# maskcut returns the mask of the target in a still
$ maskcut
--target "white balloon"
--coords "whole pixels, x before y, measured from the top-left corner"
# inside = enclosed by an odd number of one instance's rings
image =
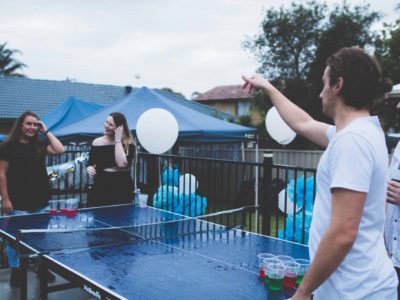
[[[278,205],[279,209],[283,212],[285,212],[285,189],[283,189],[278,195]],[[286,213],[290,215],[292,215],[294,211],[294,203],[292,198],[291,200],[288,194],[287,196]],[[296,213],[298,213],[300,211],[301,207],[296,207]]]
[[[268,112],[265,119],[266,128],[270,136],[281,145],[286,145],[293,141],[296,136],[296,134],[283,120],[274,106]]]
[[[188,194],[193,193],[195,193],[198,187],[198,182],[195,176],[191,174],[187,173],[188,174],[181,175],[179,179],[179,189],[180,193]]]
[[[150,109],[144,112],[139,118],[136,125],[136,133],[140,143],[148,152],[155,154],[162,154],[169,150],[175,143],[177,139],[179,130],[177,121],[174,116],[167,110],[159,108],[153,108],[155,109]]]

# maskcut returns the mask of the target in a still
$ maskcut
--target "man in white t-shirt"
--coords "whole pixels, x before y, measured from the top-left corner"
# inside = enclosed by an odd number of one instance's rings
[[[393,153],[389,170],[389,177],[387,188],[387,204],[386,211],[385,234],[386,247],[396,271],[398,278],[400,278],[400,141],[396,147]],[[398,300],[400,296],[400,285],[398,285]],[[396,105],[396,109],[400,109],[400,102]]]
[[[386,143],[378,118],[370,116],[369,109],[374,98],[392,89],[390,84],[381,80],[381,73],[377,62],[362,49],[354,48],[344,48],[329,57],[322,79],[324,85],[321,95],[323,113],[334,121],[335,126],[317,121],[289,100],[267,81],[259,76],[247,77],[243,76],[244,88],[249,86],[249,90],[262,89],[267,94],[285,122],[297,133],[326,149],[320,161],[317,171],[317,191],[310,233],[309,247],[312,264],[292,299],[310,299],[313,293],[315,300],[397,299],[397,279],[395,271],[385,250],[383,235],[387,170],[388,163]]]

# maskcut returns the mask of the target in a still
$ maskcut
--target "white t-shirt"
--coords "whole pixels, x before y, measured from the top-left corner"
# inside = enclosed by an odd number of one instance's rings
[[[398,205],[387,203],[386,214],[385,232],[386,246],[389,253],[391,257],[392,262],[396,267],[400,267],[400,206]],[[392,156],[389,172],[388,180],[392,178],[400,179],[400,143],[398,143]]]
[[[330,126],[327,132],[329,143],[319,163],[317,171],[317,191],[310,233],[310,258],[314,257],[320,242],[331,221],[332,199],[331,188],[342,188],[367,193],[366,200],[357,236],[351,249],[339,267],[315,292],[315,300],[327,299],[331,300],[384,299],[397,299],[397,277],[392,264],[386,252],[383,235],[385,208],[386,183],[388,162],[387,150],[383,132],[377,117],[362,117],[354,120],[342,130],[336,133],[336,127]]]

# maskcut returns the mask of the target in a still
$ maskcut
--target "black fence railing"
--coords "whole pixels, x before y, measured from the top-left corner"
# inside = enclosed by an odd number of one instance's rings
[[[193,217],[206,216],[202,218],[213,222],[302,243],[306,243],[308,239],[308,231],[312,215],[312,207],[316,192],[315,177],[316,170],[298,167],[272,164],[272,156],[265,155],[263,163],[253,163],[227,160],[167,155],[158,155],[139,153],[136,165],[136,175],[132,167],[132,176],[136,178],[137,187],[143,194],[148,194],[148,205],[157,207]],[[88,153],[90,147],[76,147],[72,149],[67,149],[66,153],[60,156],[49,156],[47,160],[48,166],[64,164],[70,169],[65,173],[53,178],[52,185],[53,199],[61,199],[74,197],[80,199],[80,207],[86,207],[87,193],[92,180],[87,174],[85,161],[80,161],[71,168],[67,165]]]

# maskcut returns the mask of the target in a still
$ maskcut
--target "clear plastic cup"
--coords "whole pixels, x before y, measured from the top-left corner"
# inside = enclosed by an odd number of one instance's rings
[[[58,204],[61,216],[62,215],[66,215],[66,200],[62,200],[64,199],[60,200],[59,199]]]
[[[283,284],[285,273],[285,266],[281,263],[272,263],[267,265],[266,273],[265,274],[268,278],[268,288],[273,291],[279,291],[283,289]]]
[[[284,284],[283,282],[285,288],[295,288],[296,286],[296,282],[300,265],[294,261],[287,261],[281,264],[283,264],[285,268]]]
[[[58,205],[58,201],[56,200],[50,200],[48,201],[49,207],[49,213],[52,217],[53,216],[57,215]]]
[[[148,195],[146,194],[139,194],[139,207],[142,208],[143,208],[147,207],[147,203]]]
[[[279,255],[275,257],[280,260],[283,264],[283,262],[294,261],[294,258],[290,256],[284,255]]]
[[[274,254],[268,253],[262,253],[258,254],[258,259],[259,273],[259,277],[262,279],[266,278],[265,277],[265,273],[263,264],[263,260],[267,258],[274,258],[275,256]]]
[[[311,265],[311,261],[307,259],[296,259],[295,262],[299,264],[299,268],[297,274],[296,285],[299,286],[304,276],[309,269],[310,265]]]
[[[67,199],[66,202],[66,214],[68,218],[74,217],[77,213],[78,203],[78,199],[77,199],[71,198],[73,199]]]
[[[262,264],[262,268],[264,272],[264,274],[266,274],[267,268],[268,270],[268,265],[272,263],[274,264],[281,263],[276,257],[272,257],[268,258],[264,258]],[[268,276],[265,275],[264,282],[268,285],[269,281],[269,280]]]

